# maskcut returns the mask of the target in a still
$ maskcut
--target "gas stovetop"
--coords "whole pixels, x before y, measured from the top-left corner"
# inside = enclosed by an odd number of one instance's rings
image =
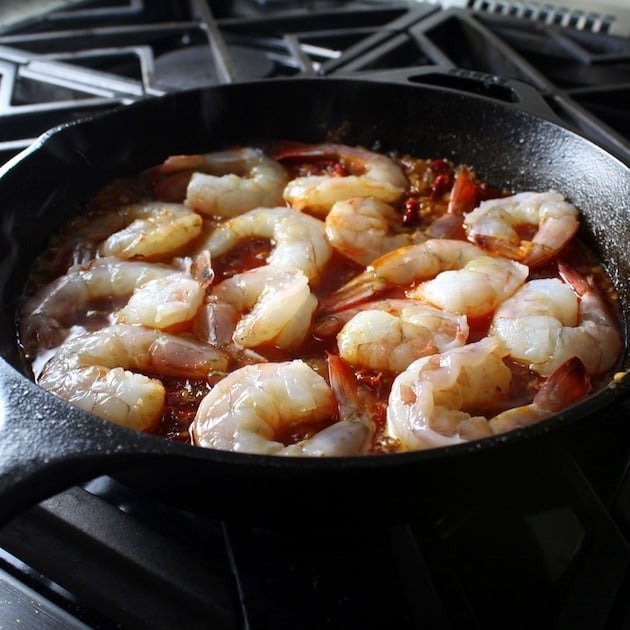
[[[630,561],[630,483],[625,477],[630,436],[624,422],[629,410],[623,408],[602,427],[601,435],[586,446],[577,443],[549,467],[533,465],[507,496],[489,486],[446,512],[428,508],[425,520],[386,527],[367,524],[360,530],[332,522],[329,529],[278,531],[241,523],[217,522],[153,502],[105,476],[71,489],[32,508],[0,530],[0,627],[119,628],[382,628],[624,628],[630,623],[628,566]],[[440,73],[454,70],[524,82],[540,92],[552,112],[577,131],[625,159],[630,159],[630,43],[623,10],[610,3],[600,12],[503,2],[346,2],[214,1],[137,0],[136,1],[5,3],[0,11],[21,10],[2,16],[0,34],[0,161],[8,160],[50,127],[139,100],[177,91],[242,80],[422,69],[419,80],[439,82]]]
[[[546,14],[530,13],[528,18],[486,2],[485,11],[456,8],[443,9],[432,3],[404,2],[216,2],[211,10],[204,0],[186,2],[130,0],[126,2],[66,3],[68,9],[21,21],[0,31],[0,158],[7,159],[53,125],[131,101],[174,91],[226,82],[279,76],[344,74],[410,67],[458,68],[523,81],[540,90],[554,111],[584,134],[613,148],[628,152],[630,114],[627,107],[630,77],[630,38],[611,34],[602,25],[575,23],[575,28],[561,26]]]

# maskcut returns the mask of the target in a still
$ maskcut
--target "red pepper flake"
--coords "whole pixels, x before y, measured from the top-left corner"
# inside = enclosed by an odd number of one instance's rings
[[[452,178],[450,174],[444,174],[444,173],[437,176],[431,186],[431,194],[434,199],[439,197],[449,190],[452,185]]]
[[[439,159],[431,162],[429,167],[434,173],[438,174],[442,174],[452,176],[453,172],[452,166],[447,160],[443,159]]]
[[[330,171],[331,176],[341,177],[346,176],[348,173],[346,166],[342,162],[337,162],[331,166]]]
[[[419,204],[417,199],[413,198],[407,198],[404,203],[404,208],[402,221],[403,225],[408,226],[414,226],[418,225],[420,221],[419,210]]]

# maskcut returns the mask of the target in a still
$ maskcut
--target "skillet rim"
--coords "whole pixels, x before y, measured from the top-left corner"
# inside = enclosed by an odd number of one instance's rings
[[[296,467],[317,470],[322,468],[345,469],[405,466],[418,460],[427,461],[447,459],[462,454],[479,453],[498,448],[537,440],[559,432],[591,416],[596,411],[606,409],[630,393],[630,380],[627,369],[618,381],[612,381],[600,391],[536,424],[479,440],[419,451],[387,454],[321,458],[299,457],[294,458],[213,450],[172,442],[153,435],[140,433],[140,441],[146,441],[150,448],[137,454],[163,454],[190,457],[214,460],[230,464],[257,465],[264,463],[266,467],[292,470]],[[165,100],[178,100],[185,94],[199,94],[240,88],[245,85],[254,88],[259,85],[333,82],[392,85],[392,81],[381,73],[374,77],[366,76],[283,77],[239,82],[202,88],[194,88],[180,92],[151,97],[126,105],[118,105],[109,110],[90,113],[78,119],[58,125],[40,135],[32,144],[5,163],[0,169],[0,186],[13,170],[28,161],[29,157],[45,150],[51,143],[72,130],[115,117],[121,112],[130,112],[147,107],[147,103]],[[528,111],[521,103],[506,103],[478,94],[462,94],[459,89],[409,82],[409,76],[404,76],[402,82],[394,81],[396,87],[405,86],[409,89],[452,93],[467,99],[477,100],[543,121],[566,134],[602,153],[605,159],[614,160],[630,172],[630,161],[579,133],[555,117],[552,121],[539,112]],[[2,361],[41,392],[46,400],[59,399],[34,383],[6,359],[3,352]],[[113,429],[125,441],[132,435],[137,437],[137,431],[114,425]],[[99,422],[109,426],[109,422],[86,412],[81,412],[89,422]],[[622,318],[625,327],[623,355],[627,354],[628,334],[628,318]],[[63,407],[72,407],[69,403],[61,401]]]

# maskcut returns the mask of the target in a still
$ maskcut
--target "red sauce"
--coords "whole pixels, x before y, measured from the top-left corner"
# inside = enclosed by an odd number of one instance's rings
[[[457,216],[472,209],[481,200],[505,195],[506,191],[478,179],[470,167],[454,164],[444,159],[420,159],[409,156],[396,156],[410,182],[409,190],[398,203],[400,230],[426,228],[450,214]],[[163,378],[167,393],[165,410],[155,433],[168,439],[189,442],[188,430],[200,401],[211,388],[213,383],[205,380]],[[153,172],[150,177],[146,173],[130,180],[116,182],[102,191],[93,204],[92,212],[97,213],[117,203],[142,200],[154,196],[171,201],[180,201],[185,189],[186,174],[178,174],[175,187],[172,179],[156,177]],[[355,366],[354,371],[358,389],[369,397],[375,409],[374,419],[377,429],[372,448],[373,452],[388,452],[396,449],[395,443],[383,437],[386,402],[395,375]],[[242,242],[228,254],[212,260],[215,284],[226,278],[264,264],[273,244],[263,239],[249,239]],[[337,353],[335,335],[320,337],[312,333],[301,346],[288,351],[272,347],[261,347],[254,349],[268,361],[281,361],[301,357],[325,377],[327,353]],[[543,379],[522,366],[508,362],[513,375],[511,389],[505,396],[498,396],[492,408],[472,409],[468,411],[490,416],[510,407],[529,404],[539,388]],[[344,175],[357,170],[356,166],[347,164],[332,156],[302,158],[291,155],[291,144],[275,153],[280,156],[290,177],[327,174],[333,176]],[[313,292],[318,297],[325,296],[341,286],[363,269],[336,252],[332,257],[321,277],[313,285]],[[561,253],[561,257],[580,272],[594,274],[599,287],[614,301],[609,283],[594,254],[576,238]],[[47,255],[42,258],[32,278],[36,285],[65,272],[71,256],[61,255],[56,243],[65,243],[73,226],[69,226],[55,239]],[[287,445],[310,436],[322,429],[323,425],[290,428],[274,437]],[[469,341],[479,340],[487,334],[492,314],[482,318],[469,319],[470,331]],[[555,263],[551,262],[535,272],[532,277],[554,277],[558,275]],[[95,304],[89,318],[97,323],[106,319]],[[454,221],[455,228],[448,237],[466,239],[461,226]],[[523,239],[531,239],[534,230],[530,227],[522,226],[518,231]],[[400,288],[380,297],[401,295]],[[111,305],[105,304],[102,312],[111,312]],[[192,332],[182,327],[178,332]],[[214,224],[209,221],[206,231]]]

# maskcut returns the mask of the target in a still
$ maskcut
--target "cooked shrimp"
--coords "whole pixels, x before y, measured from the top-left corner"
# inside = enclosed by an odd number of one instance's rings
[[[414,360],[427,355],[442,352],[454,347],[464,345],[468,336],[468,324],[465,316],[456,315],[413,300],[386,300],[384,309],[362,309],[345,324],[337,336],[337,343],[340,356],[349,363],[377,370],[387,370],[393,372],[400,372],[407,368]]]
[[[122,206],[91,219],[91,227],[86,228],[95,238],[107,231],[107,236],[98,247],[98,253],[102,256],[114,256],[127,260],[132,258],[139,259],[156,260],[170,256],[201,234],[202,219],[198,214],[179,204],[152,201],[144,203],[136,203]]]
[[[386,433],[400,442],[402,450],[417,450],[455,444],[468,440],[482,438],[493,434],[485,417],[471,414],[469,410],[496,405],[498,400],[509,393],[512,375],[510,370],[503,361],[507,351],[496,338],[486,337],[478,342],[449,350],[443,353],[420,358],[412,363],[394,381],[388,401]]]
[[[307,278],[300,270],[265,265],[231,277],[218,284],[212,291],[212,297],[220,303],[227,304],[232,307],[240,318],[231,337],[235,343],[250,348],[262,345],[274,345],[280,348],[289,348],[300,344],[305,338],[309,330],[313,313],[317,304],[317,299],[312,295]]]
[[[281,439],[295,431],[319,427],[336,419],[337,405],[332,391],[325,379],[300,359],[281,363],[263,363],[239,368],[220,381],[202,400],[191,427],[191,433],[194,443],[199,446],[229,451],[281,455],[325,455],[336,454],[337,442],[333,440],[326,446],[333,449],[333,453],[317,449],[316,453],[310,452],[308,439],[296,444],[286,445]]]
[[[158,421],[163,410],[165,391],[161,382],[142,373],[166,376],[205,378],[214,371],[223,372],[229,364],[224,353],[209,345],[191,339],[137,326],[113,325],[96,331],[68,339],[46,365],[38,380],[40,386],[70,403],[103,418],[130,428],[143,431],[150,430]]]
[[[525,192],[507,197],[484,201],[473,211],[465,215],[464,226],[469,239],[476,244],[500,254],[519,261],[531,267],[541,265],[556,255],[575,234],[579,227],[578,210],[557,191],[541,192]],[[516,228],[524,226],[537,226],[537,231],[531,241],[521,239]]]
[[[509,409],[493,417],[489,422],[490,429],[496,434],[510,431],[517,428],[531,425],[547,418],[552,414],[566,408],[582,399],[590,391],[590,379],[582,362],[576,356],[561,365],[547,378],[530,404]]]
[[[387,203],[393,203],[401,197],[408,185],[407,179],[399,165],[387,156],[369,151],[365,149],[336,144],[324,144],[302,146],[284,152],[283,157],[312,157],[320,159],[330,158],[338,159],[350,175],[316,175],[293,178],[287,185],[283,194],[285,200],[295,209],[306,210],[318,215],[325,215],[336,202],[355,197],[371,197]]]
[[[92,303],[104,300],[118,300],[129,297],[135,289],[152,280],[172,275],[175,269],[162,264],[133,261],[122,261],[115,258],[108,257],[92,260],[87,264],[73,267],[63,276],[42,287],[24,303],[20,324],[21,342],[28,356],[38,350],[51,348],[59,344],[68,333],[68,329],[73,325],[82,321]]]
[[[274,245],[273,249],[267,261],[268,265],[302,270],[311,281],[317,277],[330,258],[332,250],[326,238],[324,222],[284,206],[274,208],[258,208],[227,220],[217,227],[200,247],[201,251],[208,250],[213,258],[217,258],[229,251],[246,238],[256,238],[271,239]]]
[[[400,216],[392,206],[377,199],[368,197],[357,197],[336,202],[326,216],[325,221],[327,237],[332,246],[343,255],[357,263],[367,265],[384,254],[400,247],[425,241],[426,237],[421,230],[405,231],[400,227]]]
[[[434,278],[437,274],[445,271],[462,269],[469,263],[477,259],[487,259],[488,255],[486,251],[469,243],[450,239],[431,239],[420,244],[403,247],[388,253],[376,260],[363,272],[320,302],[320,314],[334,313],[393,289],[405,289],[414,284]],[[470,299],[470,308],[474,306],[475,301],[485,304],[487,294],[497,290],[496,284],[510,278],[510,286],[506,289],[512,292],[524,281],[528,271],[525,266],[513,261],[506,261],[500,264],[501,271],[497,280],[486,275],[495,271],[490,263],[478,263],[479,280],[488,284],[483,287],[484,300],[476,300],[473,295]]]
[[[502,341],[508,349],[511,357],[543,376],[548,376],[567,360],[575,356],[579,357],[590,375],[603,373],[614,365],[623,345],[615,321],[591,280],[583,278],[565,266],[561,266],[564,276],[572,282],[572,286],[556,278],[533,280],[527,283],[509,299],[499,306],[495,312],[489,333]]]
[[[410,298],[423,300],[452,313],[465,314],[471,317],[480,317],[491,313],[505,299],[511,295],[526,281],[529,271],[526,266],[510,259],[488,256],[481,256],[466,263],[461,269],[443,271],[433,279],[422,283],[407,292]]]
[[[183,173],[187,178],[185,204],[196,211],[206,215],[218,217],[232,217],[258,207],[272,207],[282,204],[282,194],[288,178],[283,166],[266,155],[261,149],[244,147],[200,155],[186,155],[172,156],[153,171],[163,174]],[[158,195],[174,196],[168,186],[181,187],[181,178],[176,175],[159,183],[157,191]]]
[[[61,242],[55,247],[56,255],[78,264],[84,264],[97,256],[116,256],[122,259],[162,260],[173,255],[199,235],[202,229],[202,217],[181,204],[150,201],[122,205],[118,203],[75,218],[64,229]]]
[[[166,329],[191,320],[195,317],[204,300],[205,292],[201,284],[187,273],[181,272],[176,272],[167,276],[148,281],[136,289],[125,306],[115,314],[115,322],[125,324],[140,324],[151,328]]]

